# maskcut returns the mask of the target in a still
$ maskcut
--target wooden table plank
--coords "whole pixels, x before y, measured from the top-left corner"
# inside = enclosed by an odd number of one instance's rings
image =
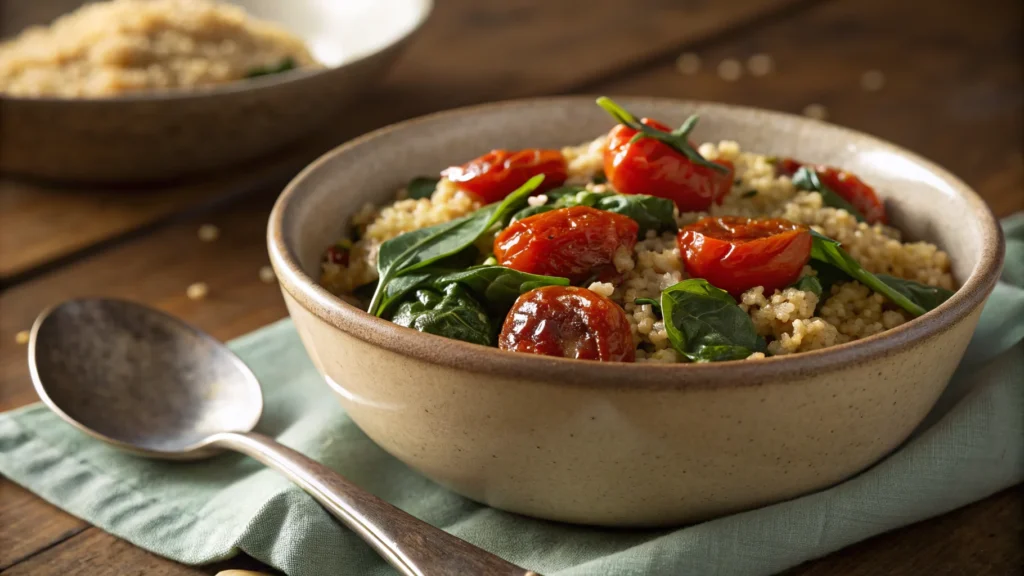
[[[8,481],[0,479],[0,572],[37,552],[41,543],[60,542],[87,528],[88,525],[56,508],[24,489]]]
[[[1022,5],[1018,0],[983,0],[973,3],[946,0],[929,4],[929,10],[921,10],[916,3],[885,0],[841,0],[817,6],[754,34],[701,50],[702,68],[697,75],[682,75],[672,61],[599,87],[610,94],[663,96],[725,102],[799,113],[809,104],[824,104],[832,122],[876,135],[919,153],[946,167],[972,185],[1001,216],[1024,209],[1024,175],[1021,58],[1020,49]],[[715,68],[725,59],[745,60],[758,52],[772,56],[776,71],[758,78],[747,74],[734,83],[720,79]],[[885,86],[875,93],[860,88],[862,73],[875,68],[884,74]]]
[[[336,128],[288,151],[214,177],[149,189],[99,190],[43,185],[0,178],[0,285],[12,283],[32,270],[162,220],[175,213],[285,180],[322,152],[362,132],[423,113],[464,104],[564,90],[779,11],[817,0],[734,0],[727,4],[691,0],[675,2],[652,0],[592,2],[582,11],[575,3],[520,0],[496,3],[467,0],[440,0],[428,25],[419,33],[384,84],[364,99]]]

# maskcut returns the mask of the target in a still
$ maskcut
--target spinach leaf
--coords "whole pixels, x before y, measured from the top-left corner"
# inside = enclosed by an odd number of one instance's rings
[[[817,278],[816,276],[801,276],[792,286],[792,287],[802,291],[812,292],[821,299],[823,292],[823,286]]]
[[[645,195],[629,195],[609,194],[600,198],[595,205],[596,208],[624,215],[638,222],[640,227],[639,232],[640,238],[644,237],[648,229],[659,233],[665,231],[673,231],[677,229],[677,223],[674,216],[674,203],[668,199]]]
[[[811,256],[813,260],[829,264],[870,289],[881,294],[898,306],[914,316],[919,316],[932,309],[950,296],[952,292],[928,286],[912,281],[889,277],[888,281],[867,271],[835,241],[811,230],[813,238]]]
[[[372,298],[373,294],[376,290],[378,282],[376,280],[371,282],[361,285],[353,289],[352,294],[362,302],[367,304]]]
[[[850,277],[840,269],[832,265],[825,262],[811,259],[808,263],[817,273],[816,277],[822,289],[822,296],[820,303],[831,296],[831,290],[832,286],[838,283],[848,281]]]
[[[443,293],[430,289],[420,289],[415,292],[412,299],[401,304],[391,322],[420,331],[458,340],[489,346],[494,345],[496,338],[496,332],[483,306],[468,294],[465,288],[458,284],[453,283],[443,288]]]
[[[764,339],[757,334],[751,319],[728,293],[713,286],[703,279],[691,278],[676,284],[662,292],[661,303],[667,334],[670,342],[676,350],[692,362],[708,362],[743,359],[755,352],[766,350]]]
[[[297,68],[297,64],[293,58],[289,56],[276,65],[261,66],[252,68],[246,73],[245,78],[253,78],[267,75],[271,75],[283,72]]]
[[[476,240],[499,222],[504,222],[524,204],[526,197],[545,179],[543,174],[533,177],[518,189],[510,194],[501,202],[488,205],[465,217],[430,227],[409,232],[384,242],[379,249],[377,263],[379,283],[369,308],[372,314],[381,315],[381,306],[389,283],[399,276],[430,265],[442,259],[456,254],[473,245]]]
[[[416,177],[410,181],[406,188],[409,198],[414,199],[430,198],[436,189],[439,182],[439,178],[421,177]]]
[[[811,168],[804,166],[796,171],[792,177],[792,181],[795,187],[800,190],[818,192],[821,196],[824,205],[835,208],[843,209],[852,215],[860,222],[866,222],[865,216],[853,205],[821,182],[816,172]]]
[[[638,306],[645,305],[650,305],[654,314],[659,318],[663,318],[663,316],[660,301],[650,298],[636,298],[633,303]]]
[[[438,289],[452,283],[462,284],[475,296],[491,309],[505,314],[521,294],[540,287],[553,285],[568,286],[570,281],[565,278],[532,274],[501,266],[491,265],[489,266],[478,266],[433,277],[430,281],[431,286]]]
[[[755,196],[758,194],[758,190],[754,189],[752,189],[742,193],[741,196],[743,198],[750,198]]]
[[[516,213],[512,220],[517,221],[530,216],[556,209],[582,205],[616,213],[632,218],[639,224],[639,236],[643,238],[648,230],[659,232],[677,230],[677,224],[674,217],[674,203],[669,199],[645,195],[624,195],[612,193],[599,193],[571,187],[565,187],[548,193],[549,202],[543,205],[527,207]]]
[[[876,277],[890,287],[927,310],[933,309],[950,298],[955,292],[939,287],[931,286],[914,281],[895,277],[885,274],[877,274]]]

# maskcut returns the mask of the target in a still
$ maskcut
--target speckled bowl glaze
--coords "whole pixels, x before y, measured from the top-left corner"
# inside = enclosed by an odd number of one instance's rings
[[[870,466],[901,444],[931,408],[959,362],[1001,268],[1004,243],[996,220],[981,199],[954,176],[916,155],[866,135],[805,118],[717,104],[642,98],[618,99],[629,110],[677,125],[690,113],[702,114],[695,140],[737,139],[745,149],[827,163],[850,169],[875,186],[885,198],[891,219],[910,237],[936,242],[949,252],[961,289],[941,307],[886,333],[821,351],[755,361],[676,365],[606,364],[508,353],[413,331],[370,316],[315,284],[322,250],[344,232],[351,215],[366,202],[385,203],[412,176],[431,173],[497,147],[555,147],[587,141],[613,125],[589,97],[515,101],[446,112],[384,128],[341,146],[313,163],[286,188],[270,217],[268,246],[289,310],[311,358],[354,421],[380,446],[424,475],[472,499],[502,509],[553,520],[609,526],[653,526],[686,523],[787,499],[834,484]]]
[[[340,111],[383,76],[412,33],[419,29],[431,12],[432,0],[348,0],[342,3],[307,0],[230,0],[255,17],[276,22],[306,41],[312,53],[326,67],[318,70],[300,70],[197,90],[179,90],[90,99],[0,97],[0,172],[59,181],[121,183],[165,180],[236,164],[282,150],[337,119]],[[0,38],[9,38],[29,26],[46,24],[83,4],[85,0],[54,0],[42,2],[23,1],[4,4]]]

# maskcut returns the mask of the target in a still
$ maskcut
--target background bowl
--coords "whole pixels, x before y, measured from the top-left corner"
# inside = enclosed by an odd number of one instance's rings
[[[382,77],[411,34],[423,24],[432,8],[432,0],[348,0],[341,2],[314,0],[230,0],[255,17],[273,21],[305,40],[315,58],[328,67],[320,70],[300,70],[198,90],[158,92],[90,99],[0,97],[0,171],[49,179],[88,182],[122,182],[162,180],[234,164],[275,152],[323,127],[352,100]],[[45,24],[85,3],[81,0],[4,0],[0,37],[11,37],[30,25]]]
[[[355,422],[380,446],[426,476],[470,498],[502,509],[554,520],[614,526],[675,525],[770,503],[835,484],[876,462],[903,442],[932,406],[958,364],[1002,265],[1002,232],[986,205],[958,179],[918,156],[866,135],[800,117],[724,105],[656,99],[621,98],[628,110],[676,125],[693,112],[703,116],[694,138],[698,141],[734,139],[745,149],[845,167],[875,186],[885,199],[890,217],[910,238],[932,240],[949,252],[961,289],[938,309],[885,333],[826,350],[761,360],[697,365],[603,364],[509,353],[416,332],[373,317],[329,294],[315,283],[323,249],[344,232],[351,215],[367,202],[384,203],[412,176],[433,173],[497,147],[554,147],[586,141],[608,130],[613,122],[588,98],[555,98],[496,104],[441,113],[382,129],[337,148],[311,165],[286,188],[270,217],[268,247],[291,315],[308,352]]]

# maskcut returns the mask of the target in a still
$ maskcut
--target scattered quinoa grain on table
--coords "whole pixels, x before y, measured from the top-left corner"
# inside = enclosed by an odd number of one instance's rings
[[[701,59],[696,53],[688,52],[680,55],[676,61],[676,66],[679,72],[685,75],[693,75],[700,71],[702,63]]]
[[[743,66],[738,60],[732,59],[725,59],[719,63],[717,70],[719,77],[727,81],[735,81],[741,78],[743,71]]]
[[[186,295],[189,299],[196,300],[204,299],[208,294],[209,290],[208,285],[204,282],[197,282],[190,285],[186,290]]]
[[[270,284],[276,282],[276,276],[271,266],[264,266],[259,269],[259,276],[260,280],[264,283]]]
[[[949,255],[931,243],[906,240],[888,221],[884,203],[871,186],[841,169],[747,151],[736,141],[705,142],[694,149],[686,137],[647,136],[633,116],[603,97],[598,102],[620,122],[606,135],[561,149],[562,165],[487,165],[480,174],[495,170],[521,186],[487,207],[475,194],[442,175],[410,197],[411,186],[396,191],[397,200],[383,207],[365,206],[348,223],[352,232],[325,251],[319,283],[348,301],[357,301],[372,313],[419,330],[516,351],[597,360],[671,363],[761,359],[828,348],[893,329],[940,304],[956,290]],[[461,246],[440,257],[443,264],[404,274],[390,265],[382,278],[377,257],[382,244],[414,231]],[[659,170],[682,170],[696,179],[659,180],[661,172],[643,172],[648,163],[621,163],[621,158],[660,153]],[[463,218],[470,222],[493,214],[498,222],[454,242],[448,221]],[[515,157],[537,159],[551,155],[539,151]],[[448,321],[455,312],[461,315],[455,333]],[[624,352],[615,344],[630,341],[635,349]],[[670,130],[654,122],[643,130]],[[403,243],[414,254],[420,242]],[[502,327],[500,342],[490,339]]]
[[[213,242],[219,237],[220,231],[217,226],[210,224],[204,224],[197,230],[197,235],[200,240],[204,242]]]
[[[747,69],[752,76],[759,77],[768,75],[775,69],[774,60],[769,54],[762,54],[758,53],[751,56],[747,61]]]
[[[824,105],[815,103],[806,106],[803,110],[803,115],[819,120],[824,120],[828,118],[828,110]]]
[[[16,333],[15,338],[15,342],[20,345],[23,345],[28,343],[30,339],[30,335],[29,331],[23,330]]]

